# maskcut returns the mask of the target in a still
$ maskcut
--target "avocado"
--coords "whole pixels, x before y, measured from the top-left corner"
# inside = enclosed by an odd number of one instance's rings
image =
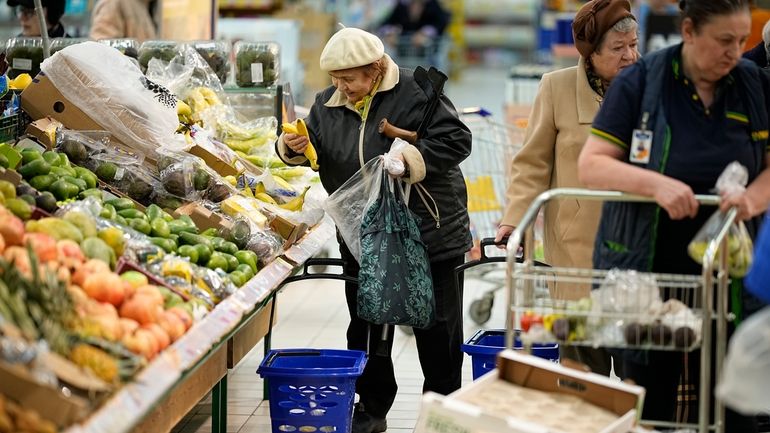
[[[144,179],[132,172],[127,172],[125,180],[128,186],[125,192],[127,195],[136,201],[142,203],[147,203],[153,191],[153,186]]]
[[[35,198],[35,205],[39,208],[49,213],[54,213],[58,210],[57,201],[55,197],[49,192],[43,192]]]
[[[164,187],[169,193],[182,197],[187,196],[187,184],[184,173],[181,166],[176,164],[173,164],[164,171],[161,176],[161,180]]]
[[[193,182],[195,190],[200,191],[204,191],[209,187],[211,180],[211,176],[204,169],[196,168],[194,174],[193,178]]]
[[[99,179],[105,182],[109,183],[114,181],[118,168],[116,164],[109,162],[104,162],[96,168],[95,173]]]
[[[219,203],[232,195],[231,190],[227,185],[218,181],[214,181],[208,190],[204,193],[204,198],[215,203]]]
[[[70,161],[74,163],[79,165],[83,163],[88,157],[88,152],[84,144],[76,140],[69,138],[65,138],[60,145],[60,151],[67,155]]]

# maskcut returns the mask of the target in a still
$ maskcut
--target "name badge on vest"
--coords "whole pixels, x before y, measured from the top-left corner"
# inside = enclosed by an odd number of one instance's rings
[[[644,112],[641,128],[633,130],[629,161],[633,163],[645,164],[649,163],[651,152],[653,132],[647,129],[647,121],[649,114]]]

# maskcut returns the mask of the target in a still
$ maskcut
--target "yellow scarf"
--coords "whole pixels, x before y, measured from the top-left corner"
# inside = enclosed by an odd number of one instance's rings
[[[381,74],[376,80],[373,87],[371,91],[359,101],[354,104],[354,108],[360,115],[363,122],[367,118],[373,96],[374,96],[378,89],[382,79]]]

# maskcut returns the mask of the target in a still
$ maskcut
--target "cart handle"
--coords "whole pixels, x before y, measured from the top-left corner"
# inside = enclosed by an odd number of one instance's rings
[[[509,238],[507,246],[509,252],[513,246],[518,246],[524,238],[523,234],[534,222],[540,209],[544,207],[546,203],[555,199],[573,198],[587,200],[636,202],[645,203],[655,203],[654,198],[630,194],[617,191],[606,191],[575,188],[558,188],[543,192],[537,196],[524,215],[521,221],[515,228]],[[719,205],[720,201],[720,197],[715,195],[695,195],[695,199],[700,203],[706,205]]]

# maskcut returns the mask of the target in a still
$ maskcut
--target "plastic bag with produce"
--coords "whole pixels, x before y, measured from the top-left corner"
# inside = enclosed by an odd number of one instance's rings
[[[374,158],[368,162],[336,191],[328,197],[324,204],[323,208],[334,221],[340,234],[344,240],[347,247],[359,263],[361,259],[361,250],[360,243],[362,218],[369,207],[379,196],[383,165],[383,158]]]
[[[56,131],[56,151],[66,154],[70,162],[77,165],[84,165],[91,155],[106,152],[110,139],[110,134],[106,131],[77,131],[61,128]]]
[[[745,276],[753,260],[753,243],[745,225],[741,220],[731,225],[727,234],[728,246],[728,266],[730,275],[739,278]],[[724,225],[727,214],[717,210],[707,221],[688,245],[688,252],[691,258],[701,265],[709,244],[718,234]],[[728,196],[742,193],[748,181],[748,170],[736,161],[727,166],[719,178],[716,185],[717,192],[723,196]]]

